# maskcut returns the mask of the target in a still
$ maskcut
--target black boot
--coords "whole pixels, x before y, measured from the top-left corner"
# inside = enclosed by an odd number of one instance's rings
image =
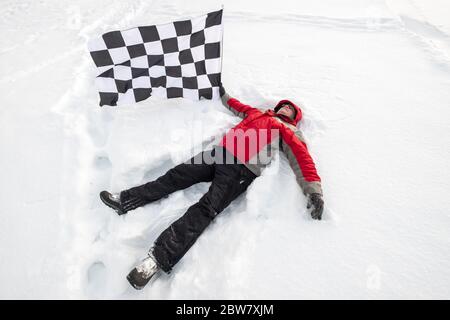
[[[120,194],[112,194],[107,191],[103,191],[101,192],[100,193],[100,198],[104,204],[115,210],[119,215],[125,214],[127,212],[123,210],[120,199]]]
[[[100,194],[100,198],[103,202],[105,204],[113,209],[120,215],[126,214],[127,212],[135,209],[144,205],[148,203],[148,201],[146,201],[141,198],[134,196],[130,195],[129,191],[123,191],[118,194],[112,194],[107,191],[102,191]]]
[[[159,273],[160,268],[157,266],[156,260],[151,252],[149,252],[148,256],[128,274],[127,279],[134,288],[138,290],[143,289],[148,282]]]

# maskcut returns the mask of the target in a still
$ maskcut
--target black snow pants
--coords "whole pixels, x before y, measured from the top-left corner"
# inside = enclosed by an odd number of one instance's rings
[[[171,224],[167,229],[163,231],[154,243],[153,254],[162,270],[169,273],[173,267],[185,254],[215,217],[221,212],[235,199],[244,192],[257,176],[244,165],[236,162],[231,164],[224,162],[224,152],[220,152],[220,161],[216,161],[219,156],[216,149],[202,152],[186,162],[176,166],[154,181],[121,192],[122,201],[133,200],[139,206],[161,199],[176,191],[184,189],[200,182],[212,182],[207,193],[202,196],[200,200],[189,208],[183,216]]]

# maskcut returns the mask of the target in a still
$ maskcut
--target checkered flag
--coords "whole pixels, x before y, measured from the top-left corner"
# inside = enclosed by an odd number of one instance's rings
[[[91,55],[98,69],[98,75],[95,82],[100,94],[100,106],[111,105],[129,104],[143,100],[153,95],[163,98],[172,98],[181,97],[198,100],[202,97],[208,99],[214,99],[219,98],[219,85],[221,81],[221,46],[223,30],[222,21],[222,9],[188,20],[178,21],[165,24],[139,27],[121,31],[113,31],[104,34],[100,37],[89,41],[88,46]]]

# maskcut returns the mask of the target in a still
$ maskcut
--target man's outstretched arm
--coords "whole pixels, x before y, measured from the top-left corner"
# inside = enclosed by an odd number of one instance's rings
[[[291,167],[295,173],[296,179],[303,192],[307,197],[308,203],[307,207],[308,209],[312,207],[311,215],[313,219],[321,220],[324,204],[322,197],[323,194],[321,184],[321,180],[318,174],[313,160],[309,152],[300,130],[296,129],[294,131],[284,126],[281,130],[281,145],[282,149],[286,155]]]
[[[258,109],[242,103],[238,100],[234,98],[233,98],[227,93],[226,92],[223,86],[221,86],[220,89],[220,94],[222,101],[223,105],[228,109],[234,114],[242,118],[244,118],[250,113],[255,111],[259,111]]]

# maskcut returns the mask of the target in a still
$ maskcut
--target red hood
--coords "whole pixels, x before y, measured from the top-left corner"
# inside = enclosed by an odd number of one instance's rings
[[[273,111],[272,110],[268,110],[274,113],[275,113],[280,109],[282,104],[284,103],[288,103],[292,105],[295,108],[296,112],[294,119],[290,119],[290,118],[283,115],[279,115],[277,114],[275,115],[281,118],[285,121],[295,126],[296,126],[301,119],[302,117],[302,112],[301,110],[296,104],[289,100],[285,99],[278,102]]]

